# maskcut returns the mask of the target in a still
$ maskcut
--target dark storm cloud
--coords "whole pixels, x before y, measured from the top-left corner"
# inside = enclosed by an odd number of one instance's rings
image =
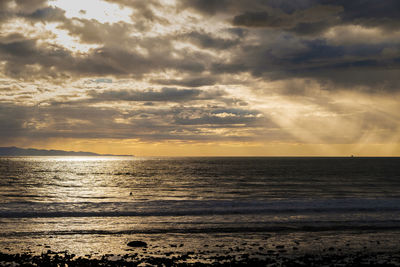
[[[184,0],[180,2],[182,2],[182,6],[186,8],[192,8],[199,11],[204,13],[213,15],[218,12],[225,9],[228,5],[229,6],[231,1],[227,0],[191,0],[193,1],[188,0]]]
[[[260,12],[246,12],[242,14],[235,16],[233,20],[233,24],[238,26],[255,27],[285,27],[288,22],[287,22],[281,18],[271,16],[268,12],[262,11]]]
[[[33,56],[37,53],[36,46],[36,41],[34,40],[17,40],[13,41],[11,40],[15,38],[15,39],[19,39],[23,36],[19,35],[15,35],[11,36],[6,36],[9,38],[6,38],[12,41],[6,42],[0,43],[0,50],[4,56],[4,58],[10,57],[28,57]]]
[[[332,0],[322,0],[321,3],[324,4],[332,4],[341,6],[345,9],[341,16],[343,23],[351,23],[363,25],[368,26],[373,26],[384,27],[388,29],[399,29],[400,25],[400,2],[395,0],[376,1],[372,0],[356,0],[352,1],[340,0],[336,1]]]
[[[279,38],[275,38],[275,42],[271,42],[267,39],[264,44],[244,46],[226,63],[218,63],[213,66],[213,71],[217,73],[231,73],[250,72],[253,76],[273,80],[293,78],[310,78],[318,80],[322,82],[327,81],[342,86],[346,86],[349,90],[354,86],[363,86],[370,87],[370,91],[388,91],[399,90],[400,80],[396,75],[400,67],[400,50],[392,57],[389,58],[381,56],[385,49],[395,47],[395,45],[390,43],[342,45],[336,45],[330,44],[324,39],[301,40],[289,35],[283,35]]]
[[[77,97],[77,95],[59,97],[59,100],[52,100],[42,102],[55,106],[78,105],[87,105],[96,103],[117,102],[145,102],[141,104],[149,106],[158,106],[154,103],[160,102],[181,103],[189,103],[195,101],[200,103],[205,101],[209,102],[212,101],[224,104],[228,106],[247,106],[246,102],[240,99],[230,97],[224,90],[212,89],[205,90],[193,89],[182,89],[165,87],[158,90],[151,89],[143,90],[101,90],[103,91],[91,90],[87,91],[85,99],[71,99],[71,97]]]
[[[219,50],[228,49],[238,44],[240,40],[236,39],[227,39],[215,37],[210,33],[192,31],[192,32],[182,35],[182,38],[202,48],[207,49],[217,49]]]
[[[232,23],[237,26],[254,27],[268,27],[287,30],[301,34],[317,34],[331,27],[338,25],[354,24],[361,25],[368,27],[382,27],[390,30],[399,29],[400,23],[400,5],[399,1],[393,0],[384,1],[366,0],[356,0],[352,1],[342,0],[338,1],[330,0],[304,0],[300,1],[282,0],[261,1],[257,0],[242,1],[238,0],[226,0],[222,1],[212,0],[199,0],[193,1],[185,0],[181,0],[181,5],[185,8],[196,10],[203,14],[210,15],[214,15],[218,13],[224,13],[232,16]]]
[[[344,10],[341,6],[327,5],[323,6],[321,5],[317,5],[304,10],[298,10],[290,14],[285,13],[279,10],[274,9],[266,11],[247,11],[241,14],[234,16],[232,23],[236,26],[253,27],[264,27],[272,29],[285,30],[295,32],[299,34],[309,34],[320,32],[324,29],[335,24],[337,21],[337,15]],[[319,29],[314,25],[319,25]],[[325,24],[325,28],[321,27]],[[306,30],[302,28],[308,28]]]
[[[176,79],[159,79],[151,81],[153,82],[164,85],[176,85],[188,87],[197,87],[213,85],[217,83],[217,79],[215,77],[211,77],[207,76],[208,77],[189,77],[178,80]]]
[[[106,101],[149,101],[154,102],[158,101],[171,102],[169,101],[175,102],[188,101],[197,99],[201,98],[202,91],[195,89],[187,89],[167,88],[163,88],[159,91],[152,90],[142,91],[129,90],[107,91],[103,92],[91,91],[89,93],[90,98],[91,96],[91,101],[97,101],[101,102]]]
[[[321,21],[310,23],[299,23],[297,24],[293,27],[287,30],[289,31],[300,35],[309,35],[309,36],[313,35],[317,35],[322,33],[334,25],[331,21],[327,20],[323,20],[325,21]]]

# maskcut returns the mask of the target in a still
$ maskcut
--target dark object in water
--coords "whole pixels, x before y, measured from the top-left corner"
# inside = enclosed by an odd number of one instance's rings
[[[132,241],[127,244],[127,245],[131,247],[147,247],[147,243],[142,241]]]

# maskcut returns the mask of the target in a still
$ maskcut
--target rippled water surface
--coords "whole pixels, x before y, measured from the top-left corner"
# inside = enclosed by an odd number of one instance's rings
[[[153,238],[157,235],[200,235],[204,238],[226,233],[226,238],[235,234],[251,233],[260,237],[266,233],[288,232],[299,233],[333,230],[396,229],[400,227],[400,158],[183,158],[77,157],[13,157],[0,159],[0,248],[16,249],[18,247],[42,247],[47,243],[57,248],[84,251],[83,247],[99,252],[118,250],[119,243],[134,237]],[[103,242],[111,244],[106,249]]]

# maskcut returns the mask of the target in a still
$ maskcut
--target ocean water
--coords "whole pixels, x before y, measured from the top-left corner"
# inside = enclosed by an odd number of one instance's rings
[[[400,158],[152,158],[106,157],[2,157],[0,163],[0,252],[39,252],[49,250],[67,250],[73,253],[97,255],[108,253],[123,253],[130,250],[125,244],[131,240],[144,240],[152,245],[153,253],[164,251],[172,245],[182,249],[198,249],[214,245],[218,247],[250,242],[260,246],[271,247],[276,244],[302,240],[311,249],[316,249],[316,240],[323,239],[333,242],[357,240],[360,246],[372,238],[388,239],[388,245],[399,246],[390,239],[399,236],[400,226]]]

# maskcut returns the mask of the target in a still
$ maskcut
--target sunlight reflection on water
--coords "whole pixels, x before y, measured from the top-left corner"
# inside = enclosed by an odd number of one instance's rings
[[[131,238],[138,238],[169,247],[170,240],[189,243],[190,236],[197,235],[197,242],[203,242],[209,238],[221,238],[228,242],[232,239],[246,239],[250,231],[252,239],[262,240],[262,233],[277,231],[301,232],[303,228],[332,229],[343,227],[360,229],[366,225],[377,227],[399,227],[400,180],[399,159],[353,159],[255,158],[144,158],[122,157],[12,157],[0,159],[0,218],[1,230],[0,247],[12,247],[17,250],[22,244],[34,250],[41,250],[48,246],[59,251],[66,248],[83,253],[120,251],[126,249],[126,242]]]

